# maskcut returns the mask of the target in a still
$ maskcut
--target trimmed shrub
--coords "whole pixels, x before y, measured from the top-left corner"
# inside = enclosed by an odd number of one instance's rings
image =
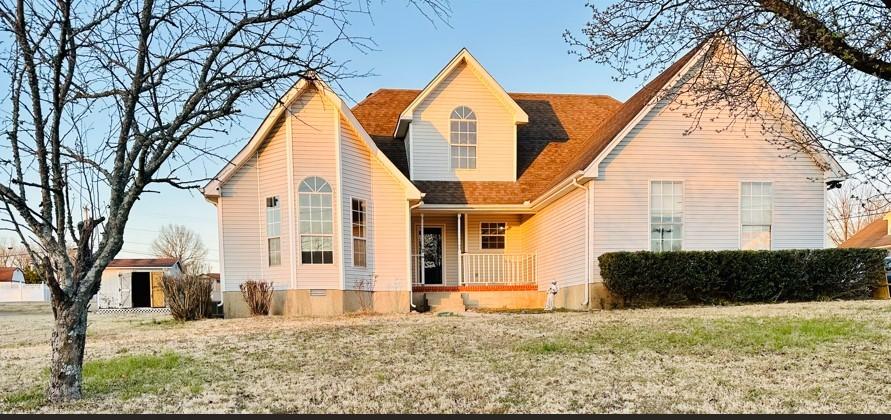
[[[243,296],[252,315],[256,316],[261,315],[268,315],[273,294],[273,285],[269,282],[249,280],[240,285],[240,289]]]
[[[191,321],[205,318],[209,316],[212,304],[211,299],[213,284],[211,279],[190,275],[169,276],[165,275],[162,280],[162,287],[164,291],[166,303],[174,319],[178,321]]]
[[[681,251],[656,253],[647,251],[606,253],[598,257],[601,275],[608,290],[619,297],[628,305],[654,305],[719,304],[729,302],[755,302],[806,301],[828,299],[867,299],[885,277],[883,262],[887,251],[871,249],[805,249],[799,250],[759,251]]]

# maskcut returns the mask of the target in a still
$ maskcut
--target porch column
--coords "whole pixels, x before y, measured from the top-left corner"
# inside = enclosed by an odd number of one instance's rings
[[[457,217],[457,244],[458,266],[458,279],[459,285],[463,285],[463,266],[462,243],[462,214],[458,212]]]
[[[424,243],[424,213],[421,213],[420,222],[420,231],[418,232],[419,240],[419,254],[420,256],[419,261],[419,265],[421,284],[425,284],[425,266]]]

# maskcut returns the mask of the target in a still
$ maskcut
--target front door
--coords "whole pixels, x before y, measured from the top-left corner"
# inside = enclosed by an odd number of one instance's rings
[[[423,227],[422,254],[424,258],[424,284],[443,284],[443,279],[442,236],[442,227]]]

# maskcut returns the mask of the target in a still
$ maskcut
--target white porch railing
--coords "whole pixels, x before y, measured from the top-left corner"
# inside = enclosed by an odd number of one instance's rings
[[[491,284],[527,284],[536,282],[536,256],[532,254],[462,254],[462,284],[470,285]]]

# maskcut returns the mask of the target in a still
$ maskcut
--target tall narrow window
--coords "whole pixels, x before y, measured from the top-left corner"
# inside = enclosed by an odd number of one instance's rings
[[[651,181],[650,208],[651,250],[656,252],[681,250],[683,234],[683,183],[678,181]]]
[[[481,249],[505,249],[505,241],[506,223],[502,222],[481,222],[480,239]]]
[[[463,106],[459,106],[452,111],[450,118],[450,145],[451,167],[457,169],[476,169],[477,152],[476,148],[477,142],[477,123],[475,114],[469,107]]]
[[[740,248],[748,250],[771,250],[772,210],[772,182],[743,182],[741,186],[740,209],[741,233]]]
[[[364,200],[352,198],[351,203],[352,224],[353,266],[358,267],[367,267],[366,218],[366,203]]]
[[[308,177],[302,181],[299,187],[299,221],[301,245],[301,260],[303,264],[333,264],[333,259],[332,194],[332,190],[329,184],[323,179],[319,177]]]
[[[280,205],[278,196],[275,196],[266,198],[266,228],[267,244],[268,266],[277,266],[281,264],[281,252],[280,229],[281,224],[280,211]]]

